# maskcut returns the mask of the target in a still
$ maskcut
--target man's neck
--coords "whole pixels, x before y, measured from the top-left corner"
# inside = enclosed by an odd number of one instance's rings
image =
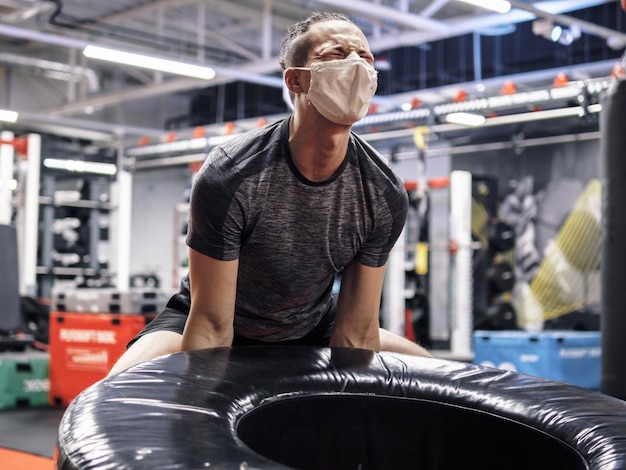
[[[303,122],[293,116],[290,123],[289,136],[289,145],[294,163],[302,175],[311,181],[318,182],[324,181],[332,177],[342,164],[345,157],[349,140],[350,126],[339,126],[330,124],[326,121],[314,120]]]

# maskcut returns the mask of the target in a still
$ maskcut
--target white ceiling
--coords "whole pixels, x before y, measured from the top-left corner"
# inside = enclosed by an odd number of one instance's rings
[[[237,81],[273,87],[280,87],[281,75],[277,57],[280,40],[289,26],[311,12],[330,9],[345,12],[363,29],[374,52],[380,54],[399,47],[418,46],[469,33],[492,34],[501,28],[545,17],[566,26],[574,24],[585,34],[617,42],[619,47],[626,43],[626,33],[572,16],[576,11],[611,3],[620,11],[616,0],[597,0],[513,1],[510,13],[500,15],[454,0],[151,0],[77,0],[49,1],[27,0],[0,0],[0,108],[9,107],[21,112],[23,122],[33,127],[69,126],[122,137],[144,135],[156,136],[164,132],[150,116],[120,119],[127,106],[158,101],[163,107],[169,104],[167,97],[189,96],[193,91]],[[215,67],[218,73],[213,81],[182,78],[172,74],[158,73],[85,59],[81,52],[87,43],[120,48]],[[19,98],[19,76],[35,76],[37,87],[51,92],[35,103]],[[454,90],[451,86],[435,90],[421,90],[420,100],[445,101]],[[577,66],[592,75],[606,75],[608,63],[597,67]],[[398,106],[408,97],[404,96],[387,96],[383,102],[390,107]]]

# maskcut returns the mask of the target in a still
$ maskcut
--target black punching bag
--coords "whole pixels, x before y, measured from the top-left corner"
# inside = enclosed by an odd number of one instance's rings
[[[602,252],[601,265],[602,287],[602,314],[601,319],[602,341],[602,373],[601,392],[626,401],[626,80],[621,79],[614,82],[602,99],[602,109],[600,118],[601,140],[601,152],[604,169],[604,180],[602,210]]]
[[[2,252],[0,255],[0,335],[7,335],[16,333],[21,327],[21,315],[18,267],[18,246],[16,230],[12,225],[8,225],[0,224],[0,249]]]

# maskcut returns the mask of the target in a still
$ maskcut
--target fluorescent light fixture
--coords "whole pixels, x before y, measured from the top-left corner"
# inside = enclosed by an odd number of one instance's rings
[[[43,160],[43,164],[46,168],[62,170],[80,173],[89,173],[105,175],[115,175],[117,171],[116,165],[109,163],[93,162],[78,160],[67,160],[61,159],[47,158]]]
[[[119,50],[92,45],[87,45],[83,51],[83,55],[89,58],[100,60],[167,73],[186,76],[199,79],[210,80],[214,78],[216,73],[213,68],[205,66],[191,64],[183,62]]]
[[[17,121],[18,117],[18,113],[17,112],[8,110],[0,109],[0,121],[13,123]]]
[[[503,14],[509,12],[511,8],[510,2],[506,0],[457,0],[466,3],[499,13]]]
[[[445,116],[446,122],[453,124],[463,125],[476,127],[481,126],[485,123],[486,120],[484,116],[476,114],[470,113],[459,112],[457,113],[450,113]]]

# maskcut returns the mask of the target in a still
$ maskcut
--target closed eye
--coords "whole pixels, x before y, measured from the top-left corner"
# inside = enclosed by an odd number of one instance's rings
[[[374,63],[374,57],[372,54],[368,53],[362,53],[361,56],[364,59],[371,65],[375,64]]]

